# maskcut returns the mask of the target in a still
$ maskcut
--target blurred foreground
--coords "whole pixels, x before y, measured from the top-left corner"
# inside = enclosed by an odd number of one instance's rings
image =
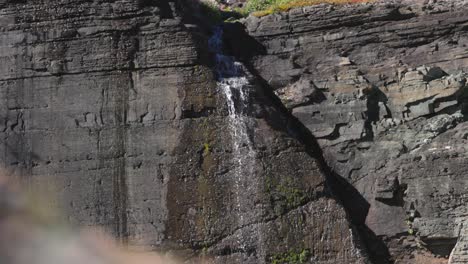
[[[22,190],[19,178],[6,177],[4,173],[0,175],[0,264],[58,264],[62,263],[73,264],[130,264],[144,264],[148,263],[155,264],[162,263],[166,264],[177,263],[167,258],[153,253],[133,252],[121,248],[113,239],[96,229],[80,230],[74,230],[59,220],[57,211],[46,207],[43,201],[45,194],[41,194],[36,191]]]

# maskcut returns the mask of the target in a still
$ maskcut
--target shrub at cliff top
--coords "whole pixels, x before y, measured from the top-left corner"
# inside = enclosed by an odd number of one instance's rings
[[[265,16],[274,13],[287,11],[293,8],[308,6],[326,3],[339,5],[342,4],[353,4],[371,2],[375,0],[247,0],[245,5],[241,8],[232,8],[221,3],[221,0],[198,0],[196,2],[201,12],[207,20],[214,24],[220,23],[224,20],[234,20],[241,17],[244,17],[250,14],[259,17]]]
[[[336,4],[344,4],[361,3],[370,2],[373,0],[249,0],[246,4],[244,8],[245,11],[259,17],[271,14],[277,12],[284,12],[296,7],[300,7],[314,5],[323,3]]]

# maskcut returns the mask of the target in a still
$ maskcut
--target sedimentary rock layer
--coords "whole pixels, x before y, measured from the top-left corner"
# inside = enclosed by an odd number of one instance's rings
[[[457,261],[466,257],[466,251],[461,250],[465,235],[463,224],[466,220],[467,155],[466,134],[468,51],[467,46],[468,6],[466,1],[380,1],[370,4],[337,6],[323,5],[293,9],[288,12],[275,14],[260,18],[251,16],[243,21],[246,34],[241,40],[251,46],[247,53],[233,37],[230,41],[233,53],[244,59],[266,86],[272,89],[290,111],[318,140],[325,154],[326,161],[339,178],[353,185],[363,199],[357,199],[346,206],[351,209],[359,204],[368,208],[360,224],[364,229],[368,228],[385,243],[391,256],[384,247],[375,247],[375,243],[367,243],[378,264],[397,260],[401,263],[428,263],[435,260],[445,264],[455,245],[451,263],[465,263]],[[237,27],[233,26],[233,32],[242,32]],[[342,192],[345,201],[348,194]]]
[[[249,97],[245,102],[242,120],[247,137],[239,142],[229,114],[227,99],[218,88],[213,54],[207,42],[211,29],[197,26],[193,11],[184,1],[84,1],[63,0],[59,1],[0,1],[0,8],[0,161],[5,169],[27,180],[29,187],[49,191],[58,205],[63,208],[70,222],[82,226],[102,226],[129,246],[172,252],[186,259],[201,257],[215,263],[270,263],[296,259],[318,263],[363,263],[367,259],[360,240],[343,207],[330,191],[321,163],[321,151],[304,142],[309,139],[297,131],[298,125],[267,90],[262,89],[247,70],[243,73],[248,80]]]

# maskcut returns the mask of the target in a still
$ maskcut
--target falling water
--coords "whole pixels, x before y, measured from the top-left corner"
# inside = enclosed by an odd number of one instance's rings
[[[251,87],[245,73],[243,66],[240,62],[235,61],[234,57],[222,54],[222,38],[223,32],[221,27],[217,27],[209,41],[209,45],[211,49],[216,55],[216,62],[217,86],[220,92],[222,92],[226,100],[228,107],[229,132],[232,139],[233,167],[232,173],[234,178],[233,185],[237,213],[238,227],[242,227],[248,224],[244,218],[245,209],[247,208],[245,200],[240,198],[247,193],[253,193],[248,190],[255,187],[250,184],[254,178],[255,152],[250,138],[248,132],[248,127],[249,119],[246,114],[249,108],[249,94]],[[237,243],[241,251],[246,251],[246,240],[252,240],[253,233],[243,234],[247,232],[241,230],[237,238]],[[260,235],[258,231],[255,238],[259,243]]]

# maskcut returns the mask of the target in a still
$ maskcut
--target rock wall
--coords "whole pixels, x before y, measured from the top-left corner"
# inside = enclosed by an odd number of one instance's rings
[[[241,88],[218,75],[215,53],[207,42],[214,30],[187,1],[76,0],[46,1],[16,1],[2,0],[0,6],[0,163],[7,171],[22,178],[27,186],[52,193],[70,222],[77,225],[103,227],[127,245],[179,255],[185,262],[243,263],[466,263],[467,144],[468,4],[464,1],[423,1],[395,0],[348,6],[321,5],[294,9],[260,18],[250,16],[239,23],[224,24],[224,53],[230,54],[242,70],[234,77],[246,79]]]
[[[191,36],[181,25],[181,18],[175,14],[174,3],[158,2],[155,6],[135,1],[16,1],[4,3],[1,10],[1,97],[1,160],[3,165],[28,179],[32,185],[52,183],[57,192],[57,202],[66,210],[72,223],[88,226],[102,225],[119,237],[147,245],[159,244],[164,240],[163,233],[168,212],[165,204],[169,165],[173,161],[172,152],[179,139],[184,110],[193,104],[193,112],[204,102],[209,100],[190,92],[196,89],[208,89],[210,80],[201,74],[193,75],[198,55]],[[197,71],[210,73],[206,67]],[[181,95],[185,89],[187,94]]]
[[[284,105],[318,140],[327,163],[337,180],[334,187],[353,217],[375,263],[447,263],[451,254],[451,263],[463,263],[466,258],[464,225],[467,211],[467,121],[468,33],[467,1],[380,1],[361,5],[345,6],[323,5],[293,9],[288,12],[270,15],[262,18],[250,17],[242,21],[244,29],[238,24],[231,26],[232,33],[243,36],[230,38],[231,52],[244,60],[256,77],[262,80],[263,86],[274,91]],[[343,182],[351,184],[354,188],[342,188]],[[369,234],[374,234],[379,240],[368,239]],[[357,196],[350,195],[353,190],[359,192]]]
[[[203,260],[210,263],[271,263],[286,262],[341,263],[366,263],[367,255],[355,225],[349,221],[349,214],[330,189],[328,173],[320,150],[301,124],[294,119],[268,89],[264,89],[247,70],[243,73],[248,80],[249,95],[242,118],[249,139],[238,144],[228,112],[227,98],[219,91],[214,69],[214,57],[208,47],[207,40],[211,32],[193,15],[197,13],[183,1],[81,0],[41,1],[16,1],[2,0],[0,4],[0,75],[0,160],[3,168],[23,179],[28,188],[39,189],[53,194],[55,205],[61,207],[72,224],[89,227],[102,226],[130,247],[141,247],[148,250],[171,252],[188,262]],[[241,155],[247,151],[252,151],[245,158]]]

